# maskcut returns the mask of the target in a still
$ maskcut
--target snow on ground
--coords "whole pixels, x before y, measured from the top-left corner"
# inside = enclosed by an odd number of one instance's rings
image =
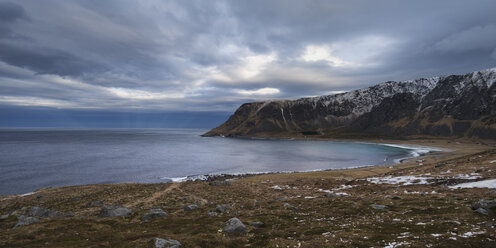
[[[430,183],[426,180],[432,179],[434,179],[430,177],[414,176],[399,176],[395,177],[389,176],[385,176],[387,177],[375,177],[367,178],[366,180],[371,183],[378,184],[398,184],[405,185],[424,184],[428,184]]]
[[[401,246],[405,246],[410,245],[410,243],[405,241],[401,242],[392,242],[388,243],[389,244],[383,247],[385,248],[393,248]]]
[[[469,237],[477,235],[483,234],[487,233],[485,231],[481,231],[477,232],[467,232],[459,236],[465,238],[469,238]]]
[[[485,180],[474,182],[463,183],[456,185],[451,186],[449,187],[455,189],[458,188],[496,188],[496,179],[487,179],[489,180]]]
[[[391,176],[379,177],[375,177],[367,178],[366,180],[371,183],[378,184],[396,184],[405,186],[410,185],[430,184],[434,182],[428,180],[443,179],[457,179],[472,180],[481,178],[480,174],[478,173],[462,174],[458,174],[453,176],[441,175],[431,175],[429,172],[428,174],[413,176],[397,176],[395,177]]]

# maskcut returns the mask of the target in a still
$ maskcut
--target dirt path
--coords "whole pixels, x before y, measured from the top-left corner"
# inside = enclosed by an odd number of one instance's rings
[[[163,190],[158,191],[154,193],[149,197],[144,198],[137,201],[132,201],[134,202],[130,204],[129,207],[134,207],[138,205],[146,205],[152,203],[158,199],[159,198],[167,194],[173,190],[176,189],[180,190],[179,185],[180,187],[180,183],[172,183],[170,186]]]

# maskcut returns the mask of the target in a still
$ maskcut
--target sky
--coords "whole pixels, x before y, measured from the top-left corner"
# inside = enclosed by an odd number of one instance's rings
[[[34,0],[10,1],[0,0],[0,125],[16,125],[10,113],[25,113],[24,119],[34,112],[53,111],[59,113],[121,113],[180,113],[207,116],[209,112],[224,119],[242,103],[272,99],[287,99],[332,94],[366,87],[385,81],[399,81],[440,75],[461,74],[496,66],[496,1],[488,0],[399,1],[395,0],[340,0],[304,1],[290,0],[190,1],[66,0]]]

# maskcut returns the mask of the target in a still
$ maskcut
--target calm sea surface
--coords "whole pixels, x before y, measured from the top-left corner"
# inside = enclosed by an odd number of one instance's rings
[[[344,142],[286,140],[260,140],[221,138],[206,138],[199,136],[207,130],[184,129],[103,129],[99,130],[49,129],[0,129],[0,195],[20,194],[30,192],[40,188],[60,186],[102,183],[137,182],[165,182],[188,176],[192,177],[208,174],[322,170],[370,165],[391,164],[396,159],[406,157],[412,154],[412,150],[382,145]]]

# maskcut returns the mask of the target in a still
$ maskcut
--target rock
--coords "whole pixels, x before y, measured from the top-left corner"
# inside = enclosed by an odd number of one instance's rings
[[[75,213],[71,211],[63,213],[63,217],[74,217],[75,215]]]
[[[284,208],[289,209],[297,210],[298,208],[288,203],[284,203]]]
[[[148,221],[157,218],[159,218],[167,216],[166,212],[165,212],[161,209],[151,209],[141,217],[141,221]]]
[[[10,215],[13,215],[19,217],[22,215],[24,214],[22,214],[17,210],[13,211]]]
[[[216,206],[215,211],[215,212],[220,213],[228,212],[233,208],[230,205],[226,204],[220,204]]]
[[[131,210],[131,209],[121,206],[103,206],[99,214],[98,213],[98,217],[106,217],[125,216],[130,215],[132,211]]]
[[[388,210],[388,207],[384,205],[376,204],[371,204],[370,207],[377,210],[386,211]]]
[[[326,192],[325,196],[328,197],[337,197],[337,194],[336,194],[332,192]]]
[[[488,211],[487,210],[482,208],[479,208],[473,211],[483,215],[488,215]]]
[[[22,215],[18,217],[18,221],[14,227],[14,229],[18,228],[20,226],[24,226],[36,223],[40,222],[39,221],[39,219],[35,217],[29,217]]]
[[[289,199],[286,197],[280,197],[275,200],[277,201],[286,201]]]
[[[399,196],[394,196],[388,195],[384,197],[387,199],[397,200],[401,200],[403,198]]]
[[[227,233],[235,233],[246,234],[247,230],[246,231],[246,226],[237,218],[235,217],[228,220],[228,221],[224,223],[222,230]]]
[[[104,204],[102,200],[96,200],[87,204],[87,207],[102,207]]]
[[[170,239],[154,238],[153,238],[149,240],[153,245],[154,248],[177,248],[181,246],[181,244],[179,241]]]
[[[215,217],[219,214],[217,212],[209,211],[207,214],[207,216],[211,217]]]
[[[28,215],[34,217],[41,217],[47,214],[47,210],[39,206],[34,206],[30,208]]]
[[[64,215],[59,211],[46,209],[42,207],[38,206],[35,206],[31,207],[28,213],[28,216],[35,217],[52,218],[61,217]]]
[[[486,211],[488,214],[494,212],[492,211],[496,210],[496,199],[492,199],[494,200],[481,200],[472,204],[472,206],[471,206],[473,210],[476,210],[480,208],[486,210]]]
[[[249,223],[249,225],[254,227],[258,228],[264,225],[264,223],[259,221],[255,221],[257,222],[253,222]]]
[[[197,208],[198,208],[198,205],[194,204],[190,204],[184,207],[184,211],[192,211]]]

